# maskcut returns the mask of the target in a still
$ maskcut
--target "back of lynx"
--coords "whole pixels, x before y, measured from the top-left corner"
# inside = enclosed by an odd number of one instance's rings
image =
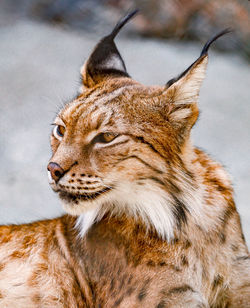
[[[27,308],[31,307],[54,308],[98,307],[103,308],[120,307],[169,308],[196,307],[231,308],[250,307],[250,261],[239,218],[233,199],[233,190],[228,176],[221,165],[211,160],[208,155],[193,146],[190,137],[190,132],[198,117],[198,95],[205,73],[208,60],[207,52],[211,43],[225,32],[220,33],[206,44],[200,56],[187,70],[163,86],[147,87],[131,79],[114,42],[115,37],[121,28],[136,12],[132,12],[121,20],[110,34],[101,40],[81,70],[83,84],[81,93],[61,110],[54,121],[51,143],[53,154],[48,166],[50,185],[60,198],[67,215],[56,219],[36,222],[24,225],[0,226],[0,308],[10,307]]]

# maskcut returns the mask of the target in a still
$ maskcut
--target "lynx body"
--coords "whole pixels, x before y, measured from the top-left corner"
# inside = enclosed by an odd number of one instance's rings
[[[207,51],[212,41],[206,44],[200,56],[185,72],[162,87],[146,87],[131,79],[127,73],[124,63],[113,41],[119,30],[132,15],[119,22],[112,33],[100,42],[82,69],[83,88],[81,94],[62,109],[56,118],[51,140],[53,154],[48,166],[50,185],[59,196],[68,215],[56,219],[41,221],[25,225],[0,227],[0,308],[15,307],[21,308],[38,307],[97,307],[101,308],[118,307],[152,307],[156,308],[173,307],[236,307],[250,307],[250,261],[239,218],[233,199],[233,192],[230,180],[222,166],[212,160],[203,152],[193,146],[190,140],[190,131],[198,116],[197,101],[201,84],[204,79],[208,56]]]

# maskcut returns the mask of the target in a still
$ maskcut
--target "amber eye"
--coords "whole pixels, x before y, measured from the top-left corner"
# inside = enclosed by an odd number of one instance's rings
[[[53,130],[53,134],[55,137],[56,138],[59,140],[61,140],[64,135],[65,131],[65,127],[61,125],[56,125]]]
[[[108,143],[114,140],[118,135],[119,134],[117,134],[106,132],[107,133],[102,133],[96,136],[94,140],[95,142],[104,143]]]

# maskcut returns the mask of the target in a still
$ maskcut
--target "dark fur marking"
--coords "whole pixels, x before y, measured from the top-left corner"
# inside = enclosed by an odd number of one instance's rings
[[[172,265],[171,266],[171,267],[174,271],[178,272],[182,271],[181,270],[178,266]]]
[[[212,290],[215,290],[218,286],[222,285],[224,280],[222,276],[219,274],[217,276],[216,275],[212,284]]]
[[[181,229],[182,224],[186,224],[187,222],[187,213],[188,211],[186,205],[181,201],[173,194],[172,193],[173,200],[174,198],[173,210],[173,214],[176,220],[178,228]]]
[[[153,260],[149,260],[147,263],[148,266],[153,267],[156,265],[154,261]]]
[[[136,159],[138,160],[146,166],[156,172],[160,174],[164,173],[161,170],[157,169],[150,165],[142,159],[135,155],[131,155],[131,156],[126,157],[119,160],[118,162],[120,162],[130,159]]]
[[[140,136],[135,136],[129,135],[135,138],[140,141],[140,142],[145,144],[149,146],[152,150],[163,158],[165,159],[162,155],[162,154],[158,152],[152,144],[147,141],[145,141],[144,137]]]
[[[186,166],[182,160],[179,156],[177,156],[178,160],[178,164],[180,165],[182,172],[184,172],[185,176],[185,182],[186,182],[192,186],[194,188],[198,188],[196,181],[194,181],[195,178],[193,173],[192,172],[188,170]],[[178,174],[176,178],[177,180],[178,176]]]
[[[95,303],[96,297],[95,286],[94,282],[93,284],[90,280],[88,282],[92,297],[92,299]]]
[[[5,264],[1,263],[0,264],[0,271],[1,271],[5,268]]]
[[[150,176],[152,177],[141,177],[137,180],[151,180],[157,183],[158,184],[159,184],[165,187],[165,183],[156,177]]]
[[[163,300],[161,301],[160,302],[156,307],[157,308],[165,308],[166,306],[165,302]]]
[[[165,183],[158,178],[152,176],[150,177],[149,178],[149,179],[163,186],[165,186]]]
[[[176,238],[175,236],[175,238],[171,240],[171,242],[173,245],[177,245],[175,244],[179,243],[179,238]]]
[[[232,243],[231,248],[234,252],[237,252],[239,248],[238,245],[233,244]]]
[[[220,243],[223,244],[227,241],[226,240],[225,229],[228,223],[228,222],[235,212],[236,209],[235,208],[234,202],[235,201],[231,200],[229,201],[231,206],[228,206],[226,210],[224,212],[222,217],[220,218],[222,222],[222,229],[219,235]]]
[[[134,268],[135,267],[137,267],[141,262],[142,256],[138,255],[138,256],[133,258],[132,260]]]
[[[220,243],[224,244],[226,242],[226,238],[225,234],[221,232],[219,235],[220,241]]]
[[[133,277],[134,276],[130,275],[127,283],[130,284],[132,281]]]
[[[214,185],[217,190],[221,192],[226,191],[229,189],[225,186],[223,186],[223,184],[216,178],[212,178],[211,180],[210,178],[210,183]]]
[[[121,290],[124,285],[124,283],[127,278],[127,274],[124,274],[121,279],[120,282],[119,290],[120,288]]]
[[[182,266],[188,266],[189,264],[187,257],[185,255],[181,255],[181,262]]]
[[[194,174],[190,171],[186,169],[185,168],[185,172],[186,176],[193,180],[194,180]]]
[[[243,260],[247,260],[250,259],[250,256],[248,255],[244,256],[241,256],[236,258],[237,261]]]
[[[140,290],[137,297],[139,301],[141,301],[147,296],[149,285],[151,281],[151,279],[147,279],[144,284],[143,286]]]
[[[179,286],[181,287],[176,287],[169,290],[168,293],[170,295],[179,293],[183,293],[189,291],[194,292],[193,288],[191,286],[184,284],[186,285]]]
[[[245,243],[245,237],[243,233],[241,233],[241,237],[244,243]]]
[[[186,240],[184,244],[184,249],[188,249],[189,248],[193,245],[192,244],[189,240]]]
[[[123,296],[122,296],[116,300],[113,307],[118,307],[123,300]]]
[[[170,187],[169,186],[170,191],[174,192],[176,194],[180,193],[181,191],[179,187],[171,180],[169,178],[168,183],[168,184]]]
[[[231,206],[229,207],[227,207],[227,208],[223,214],[223,217],[222,215],[221,220],[223,224],[223,227],[224,229],[227,224],[229,220],[232,216],[235,211],[235,207],[232,208]]]
[[[129,296],[134,292],[134,288],[133,287],[129,287],[126,292],[126,295]]]
[[[148,285],[145,284],[139,292],[138,296],[137,297],[139,301],[141,301],[146,297],[147,293],[147,289]]]
[[[112,292],[114,288],[115,283],[114,282],[114,278],[112,278],[110,284],[110,292]]]

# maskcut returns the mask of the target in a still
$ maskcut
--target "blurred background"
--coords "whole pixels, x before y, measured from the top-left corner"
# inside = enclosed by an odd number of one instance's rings
[[[217,41],[211,49],[207,77],[202,88],[200,99],[200,118],[193,131],[194,143],[205,150],[224,165],[232,177],[237,205],[242,218],[243,228],[248,244],[250,244],[250,103],[249,95],[250,75],[249,65],[250,57],[250,2],[246,0],[74,0],[0,0],[0,7],[0,223],[19,223],[57,216],[63,213],[59,201],[50,189],[47,180],[47,163],[50,157],[49,138],[51,128],[50,124],[63,103],[69,101],[76,93],[80,84],[79,69],[99,39],[110,32],[117,20],[132,8],[139,8],[141,13],[123,29],[116,41],[118,47],[126,63],[129,72],[133,78],[145,84],[165,84],[168,80],[182,72],[197,58],[206,40],[224,28],[234,28],[234,32]]]

